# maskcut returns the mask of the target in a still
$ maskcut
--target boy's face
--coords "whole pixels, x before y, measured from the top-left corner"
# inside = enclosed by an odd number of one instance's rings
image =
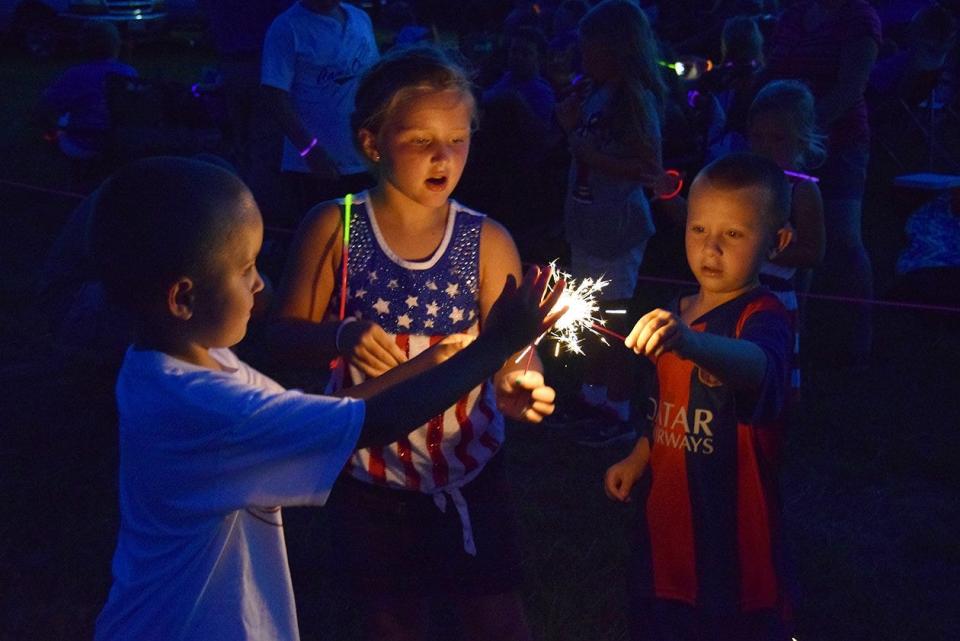
[[[250,195],[246,194],[240,199],[238,222],[227,231],[218,255],[214,258],[209,275],[197,284],[192,321],[197,342],[207,348],[232,346],[244,338],[254,303],[254,295],[263,289],[264,285],[255,264],[263,239],[263,223],[258,210]]]
[[[762,211],[770,196],[757,186],[738,189],[722,189],[715,187],[706,179],[698,179],[694,184],[689,198],[685,242],[687,260],[703,292],[723,295],[732,299],[757,285],[759,270],[763,260],[772,248],[774,235]]]

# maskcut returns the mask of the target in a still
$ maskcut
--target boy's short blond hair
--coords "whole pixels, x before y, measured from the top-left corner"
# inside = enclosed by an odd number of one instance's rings
[[[760,211],[771,232],[775,232],[783,227],[788,222],[791,209],[792,192],[790,184],[780,167],[771,160],[756,154],[747,152],[739,152],[726,155],[710,163],[699,172],[694,183],[706,180],[714,188],[734,190],[752,187],[758,187],[768,195]]]

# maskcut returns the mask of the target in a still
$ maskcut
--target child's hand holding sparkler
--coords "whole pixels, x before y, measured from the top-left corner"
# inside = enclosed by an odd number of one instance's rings
[[[637,355],[644,355],[655,359],[667,351],[673,351],[683,358],[691,341],[695,339],[696,333],[674,313],[661,309],[655,309],[640,318],[625,340],[626,347],[633,350]]]
[[[554,412],[555,389],[545,385],[542,373],[534,370],[529,370],[525,372],[512,371],[506,373],[500,377],[496,389],[497,405],[503,414],[509,418],[534,423],[538,423]]]

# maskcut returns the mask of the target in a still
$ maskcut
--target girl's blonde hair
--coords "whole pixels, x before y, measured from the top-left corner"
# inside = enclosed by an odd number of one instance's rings
[[[614,97],[610,117],[611,124],[627,123],[632,131],[648,133],[650,119],[662,119],[665,101],[666,89],[659,67],[660,51],[647,17],[639,6],[629,0],[604,0],[589,11],[579,22],[579,32],[581,37],[597,42],[611,50],[615,55],[623,91]],[[657,113],[650,114],[645,94],[649,90],[655,101]]]
[[[454,89],[469,97],[473,104],[472,127],[475,128],[477,115],[470,78],[464,68],[452,60],[450,54],[430,45],[418,45],[391,50],[365,72],[360,80],[354,102],[355,110],[351,117],[351,125],[357,145],[356,133],[365,128],[377,137],[384,126],[390,121],[400,104],[419,94]]]
[[[777,80],[766,84],[756,96],[749,109],[748,122],[752,122],[758,114],[774,112],[788,113],[796,127],[802,154],[801,163],[803,167],[809,169],[818,167],[823,164],[827,154],[825,144],[826,136],[820,132],[816,124],[815,102],[810,90],[801,82],[794,80]]]

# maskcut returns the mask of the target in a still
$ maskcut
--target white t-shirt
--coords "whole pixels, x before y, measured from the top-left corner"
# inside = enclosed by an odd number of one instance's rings
[[[297,623],[279,505],[322,505],[358,440],[365,413],[363,401],[316,396],[288,390],[246,365],[227,349],[211,350],[212,356],[231,371],[219,372],[189,364],[162,353],[129,348],[120,371],[117,386],[120,451],[119,481],[121,525],[113,561],[113,585],[96,627],[96,639],[177,640],[298,639]]]
[[[354,99],[360,76],[379,56],[370,18],[364,11],[346,3],[339,4],[347,16],[344,24],[331,17],[310,11],[297,2],[273,21],[266,35],[263,49],[261,84],[287,91],[305,126],[334,160],[341,175],[366,171],[366,166],[354,145],[349,119],[354,110]],[[308,173],[309,169],[292,142],[285,140],[281,170]]]

